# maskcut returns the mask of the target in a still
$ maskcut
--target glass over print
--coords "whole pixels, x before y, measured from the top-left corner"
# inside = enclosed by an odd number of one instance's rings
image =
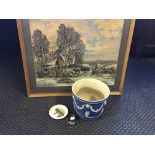
[[[25,44],[26,55],[30,55],[27,58],[28,63],[28,67],[34,68],[29,71],[29,78],[31,90],[36,93],[57,92],[71,92],[71,87],[74,82],[80,79],[85,78],[94,78],[102,81],[109,85],[112,91],[118,90],[121,78],[122,71],[129,31],[131,20],[126,20],[120,19],[116,20],[92,19],[50,19],[46,20],[40,19],[32,19],[30,20],[24,20],[20,21],[23,32],[23,36]],[[27,49],[26,46],[30,46]],[[19,31],[19,25],[18,28]]]

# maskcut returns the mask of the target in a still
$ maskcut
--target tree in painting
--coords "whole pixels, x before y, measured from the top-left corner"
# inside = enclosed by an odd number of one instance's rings
[[[43,34],[42,31],[41,31],[37,29],[38,30],[35,30],[32,36],[32,46],[34,53],[34,60],[37,64],[36,67],[35,67],[38,74],[44,74],[46,71],[46,63],[48,63],[49,62],[51,58],[50,57],[49,50],[49,46],[50,44],[46,36],[46,35]]]
[[[82,40],[81,41],[81,37],[79,33],[74,30],[75,29],[71,27],[67,27],[63,24],[62,23],[59,27],[59,30],[57,32],[57,47],[58,45],[57,53],[62,53],[60,54],[64,55],[66,60],[69,65],[74,64],[77,66],[77,65],[81,64],[82,60],[82,58],[84,54],[85,47]]]
[[[38,30],[35,30],[32,36],[32,38],[33,42],[32,40],[33,49],[34,53],[38,56],[40,56],[44,54],[47,54],[49,51],[49,46],[50,44],[46,36],[46,35],[43,34],[42,31],[41,31],[37,29]]]
[[[50,55],[53,56],[56,54],[57,44],[57,39],[53,36],[51,36],[49,40],[50,44],[49,49],[50,47],[50,51],[48,51],[52,54]]]

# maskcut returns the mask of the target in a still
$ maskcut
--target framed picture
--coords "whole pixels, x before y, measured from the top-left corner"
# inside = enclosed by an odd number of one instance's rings
[[[29,97],[56,96],[67,96],[71,95],[71,85],[77,80],[83,78],[93,78],[98,79],[108,84],[111,90],[111,95],[121,95],[123,87],[124,80],[128,58],[135,22],[134,20],[112,19],[109,20],[99,19],[29,19],[17,20],[17,24],[22,55],[22,57],[24,68],[27,93]]]

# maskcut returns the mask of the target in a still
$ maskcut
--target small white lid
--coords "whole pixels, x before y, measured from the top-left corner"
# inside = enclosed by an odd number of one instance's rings
[[[51,117],[54,119],[62,119],[66,117],[68,113],[68,108],[66,106],[59,104],[52,106],[49,111],[50,118]]]

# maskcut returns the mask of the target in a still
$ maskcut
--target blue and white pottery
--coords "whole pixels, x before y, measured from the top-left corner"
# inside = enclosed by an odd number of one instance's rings
[[[105,106],[107,102],[107,98],[108,98],[110,94],[110,90],[108,86],[103,82],[102,81],[90,78],[86,78],[79,80],[74,83],[72,87],[72,93],[74,109],[80,118],[84,119],[85,120],[91,120],[97,118],[102,114],[104,110],[104,106]],[[77,92],[84,87],[91,88],[95,89],[99,91],[103,94],[104,94],[104,98],[100,100],[90,101],[88,101],[77,96]]]

